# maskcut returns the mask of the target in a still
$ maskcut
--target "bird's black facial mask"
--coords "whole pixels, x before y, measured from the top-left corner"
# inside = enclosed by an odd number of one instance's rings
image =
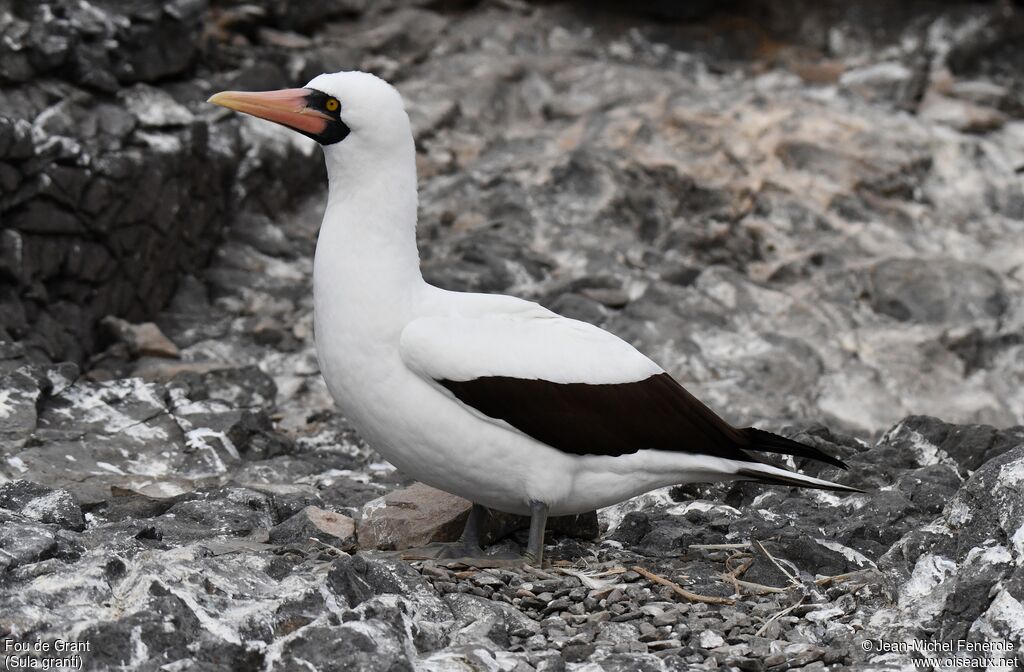
[[[325,146],[337,143],[345,139],[350,132],[350,128],[341,120],[342,105],[338,99],[315,89],[305,89],[311,93],[306,95],[307,109],[320,111],[327,115],[331,118],[324,130],[317,134],[309,133],[296,129]]]
[[[262,92],[238,92],[228,91],[215,94],[207,101],[247,114],[278,123],[309,137],[325,146],[340,142],[350,133],[350,129],[341,119],[342,105],[338,99],[315,89],[301,88]]]

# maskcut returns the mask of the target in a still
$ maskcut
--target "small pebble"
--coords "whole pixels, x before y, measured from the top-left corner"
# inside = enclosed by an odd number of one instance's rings
[[[660,640],[647,642],[648,649],[654,651],[678,648],[682,645],[679,639],[669,639],[667,640]]]
[[[541,633],[530,637],[524,642],[524,646],[528,649],[533,650],[539,650],[547,648],[547,640]]]
[[[451,572],[447,570],[431,564],[425,564],[421,570],[423,574],[432,577],[446,578],[451,576]]]
[[[543,613],[546,615],[556,611],[564,610],[569,608],[571,603],[567,597],[560,597],[562,598],[555,599],[549,602],[543,609]]]
[[[648,622],[643,621],[638,624],[638,627],[641,641],[651,641],[658,638],[660,633],[659,633],[657,628]]]
[[[485,586],[495,588],[504,587],[505,583],[498,577],[488,573],[479,573],[472,578],[471,581],[478,586]]]
[[[593,644],[584,643],[578,644],[566,644],[562,649],[562,656],[567,663],[581,663],[585,661],[595,652],[596,648]]]
[[[625,622],[637,619],[642,617],[642,613],[638,611],[634,610],[635,611],[628,611],[624,613],[616,615],[611,618],[612,622],[616,622],[618,623]],[[615,605],[617,607],[621,605]]]
[[[700,647],[706,649],[713,649],[724,645],[725,641],[723,637],[714,631],[708,630],[704,630],[699,635],[698,640]]]
[[[669,610],[655,616],[652,620],[652,624],[655,626],[670,626],[676,624],[679,620],[680,614],[674,610]]]
[[[549,603],[539,597],[526,597],[521,599],[520,604],[523,608],[537,610],[545,609],[543,608]]]

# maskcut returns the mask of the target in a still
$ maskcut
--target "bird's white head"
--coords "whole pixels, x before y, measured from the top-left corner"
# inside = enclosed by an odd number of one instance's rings
[[[319,75],[302,88],[257,92],[228,91],[215,94],[207,101],[238,111],[278,123],[314,139],[323,146],[329,167],[334,162],[355,163],[361,165],[394,158],[398,154],[404,159],[412,157],[413,147],[410,123],[400,95],[394,87],[372,74],[358,71],[344,71],[336,73]]]

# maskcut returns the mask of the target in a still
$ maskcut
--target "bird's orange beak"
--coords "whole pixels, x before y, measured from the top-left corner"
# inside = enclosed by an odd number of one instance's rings
[[[210,97],[207,102],[215,104],[277,123],[312,136],[317,135],[324,132],[332,118],[326,114],[308,106],[308,96],[318,93],[311,89],[297,88],[273,91],[257,92],[245,92],[227,91],[218,93]]]

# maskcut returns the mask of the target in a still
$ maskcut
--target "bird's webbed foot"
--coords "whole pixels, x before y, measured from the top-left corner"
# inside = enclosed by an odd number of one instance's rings
[[[540,563],[537,558],[528,554],[522,554],[511,552],[500,552],[478,556],[453,558],[440,563],[450,567],[455,566],[474,567],[480,569],[493,568],[520,569],[526,566],[539,567]]]
[[[541,567],[543,560],[543,544],[548,514],[548,507],[544,502],[531,501],[531,521],[527,551],[522,555],[511,552],[499,552],[485,555],[481,553],[473,556],[449,559],[445,564],[452,565],[458,564],[480,568],[520,568],[526,565]]]
[[[402,559],[409,560],[450,560],[456,558],[474,558],[484,555],[480,543],[480,531],[487,512],[486,508],[477,504],[473,504],[462,533],[458,541],[450,542],[434,542],[421,547],[411,548],[401,552]]]
[[[401,552],[402,559],[409,560],[433,560],[444,561],[459,558],[468,558],[483,557],[483,551],[477,544],[462,540],[452,542],[434,542],[421,547],[410,548]]]
[[[540,502],[531,502],[531,522],[528,546],[526,553],[500,552],[485,554],[480,545],[480,525],[487,511],[484,507],[474,504],[461,538],[454,542],[435,542],[422,547],[412,548],[401,552],[401,557],[406,560],[434,560],[447,566],[458,565],[481,568],[520,568],[526,565],[538,567],[542,564],[544,531],[546,526],[548,506]]]

